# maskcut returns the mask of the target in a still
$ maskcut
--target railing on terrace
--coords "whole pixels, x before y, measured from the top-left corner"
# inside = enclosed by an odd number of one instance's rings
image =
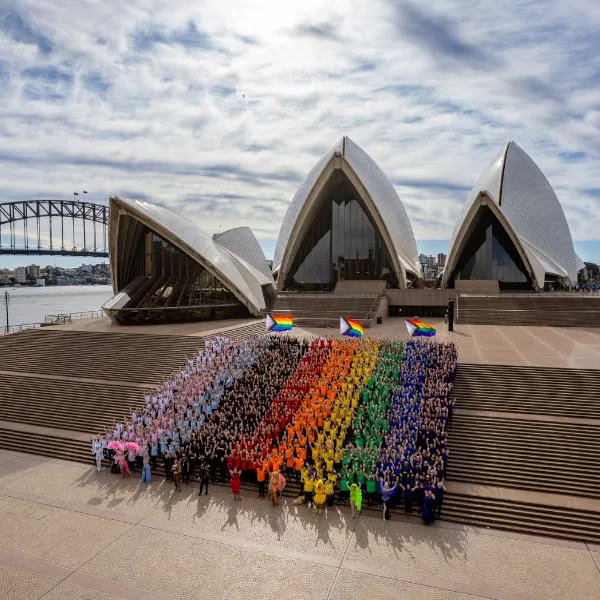
[[[283,291],[276,291],[276,297],[281,298],[291,297],[296,298],[328,297],[337,298],[343,297],[354,298],[377,298],[380,294],[377,292],[339,292],[323,291],[305,292]]]
[[[85,311],[83,312],[67,313],[52,315],[46,315],[44,322],[45,325],[57,325],[71,323],[75,320],[91,318],[98,318],[103,316],[103,311]]]
[[[10,326],[8,328],[4,327],[0,328],[0,335],[6,335],[21,332],[29,329],[40,328],[41,326],[58,325],[69,323],[71,323],[75,320],[91,318],[98,318],[103,316],[103,311],[82,311],[84,312],[79,312],[51,315],[46,315],[43,322],[27,323]]]
[[[23,331],[30,329],[39,328],[41,323],[28,323],[24,324],[9,326],[8,331],[4,326],[0,331],[0,335],[6,335]]]
[[[524,291],[498,291],[500,292],[486,290],[484,291],[468,291],[463,292],[457,289],[456,293],[462,297],[506,297],[521,298],[525,297],[544,298],[548,297],[563,298],[574,298],[591,297],[600,298],[600,290],[576,290],[542,291],[538,292]]]

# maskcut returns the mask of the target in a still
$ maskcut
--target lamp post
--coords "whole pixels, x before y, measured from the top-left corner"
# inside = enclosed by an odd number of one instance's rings
[[[6,307],[6,334],[10,333],[9,332],[9,310],[8,306],[10,301],[10,296],[8,291],[4,291],[4,303]]]

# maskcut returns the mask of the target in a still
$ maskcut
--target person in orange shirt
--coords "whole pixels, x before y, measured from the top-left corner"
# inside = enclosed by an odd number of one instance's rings
[[[301,471],[304,463],[304,461],[301,456],[299,456],[294,459],[294,463],[295,473],[296,482],[299,482],[300,478]]]
[[[259,493],[258,497],[265,497],[265,478],[266,474],[263,464],[259,464],[256,469],[256,476],[258,484],[258,489]]]
[[[293,457],[291,448],[287,448],[286,451],[286,472],[288,476],[291,475],[294,469],[294,457]]]

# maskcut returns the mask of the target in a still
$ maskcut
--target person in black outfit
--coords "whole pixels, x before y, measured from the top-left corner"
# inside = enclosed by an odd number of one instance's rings
[[[182,458],[180,462],[181,470],[181,476],[182,482],[188,484],[190,475],[190,462],[188,454],[183,454]]]
[[[412,514],[413,500],[413,489],[408,482],[406,485],[402,485],[403,494],[404,502],[405,514]]]
[[[209,479],[210,471],[209,467],[204,463],[200,463],[200,483],[199,496],[202,495],[203,488],[205,490],[205,495],[208,495]]]
[[[446,489],[444,485],[443,481],[438,481],[434,488],[434,493],[436,504],[435,511],[437,518],[441,518],[441,513],[444,496]]]
[[[165,473],[166,479],[168,481],[172,480],[172,470],[173,458],[172,458],[170,453],[168,452],[164,455],[163,460],[163,464],[165,469]]]

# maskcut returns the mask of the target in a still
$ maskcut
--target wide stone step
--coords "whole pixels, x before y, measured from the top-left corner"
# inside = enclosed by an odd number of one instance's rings
[[[600,513],[576,509],[569,509],[529,503],[485,498],[451,493],[447,493],[442,512],[442,519],[476,526],[496,528],[535,535],[548,536],[585,542],[596,543],[600,542]]]

